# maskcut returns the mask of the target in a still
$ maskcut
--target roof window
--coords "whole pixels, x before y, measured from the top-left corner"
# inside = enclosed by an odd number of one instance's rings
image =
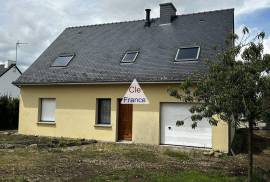
[[[138,55],[139,51],[127,51],[121,61],[121,63],[133,63],[136,59]]]
[[[178,49],[175,59],[175,62],[188,61],[194,61],[198,60],[200,51],[200,47],[199,46],[195,46],[193,47],[182,47]]]
[[[54,67],[66,67],[68,65],[75,55],[73,54],[62,54],[58,56],[52,64],[51,66]]]

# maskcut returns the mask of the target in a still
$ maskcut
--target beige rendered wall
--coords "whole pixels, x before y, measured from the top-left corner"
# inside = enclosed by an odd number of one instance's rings
[[[95,139],[105,141],[117,141],[117,99],[122,97],[125,93],[129,86],[128,84],[115,85],[87,85],[53,86],[23,86],[21,89],[20,104],[19,127],[19,133],[23,134],[49,136],[77,138]],[[179,101],[167,94],[167,89],[173,86],[172,84],[140,84],[150,103],[147,105],[133,105],[133,118],[132,139],[134,143],[156,144],[156,145],[160,144],[160,102],[175,102]],[[55,115],[56,119],[55,125],[42,124],[38,124],[38,113],[39,99],[41,98],[56,98],[56,111]],[[95,126],[96,106],[96,98],[111,98],[111,127],[101,127]],[[228,128],[226,122],[225,125],[221,124],[213,128],[213,148],[217,150],[227,151],[228,143]]]
[[[212,129],[212,141],[213,149],[224,152],[226,152],[226,154],[229,150],[229,139],[228,124],[225,122],[221,120],[220,119],[217,126],[213,126]]]

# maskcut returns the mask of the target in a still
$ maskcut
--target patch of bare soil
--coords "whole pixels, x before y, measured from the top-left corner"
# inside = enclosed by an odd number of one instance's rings
[[[247,169],[247,160],[245,155],[230,156],[224,155],[220,157],[208,156],[204,156],[202,151],[192,150],[188,152],[181,150],[181,148],[174,150],[173,153],[162,147],[156,146],[128,144],[102,143],[94,143],[79,145],[81,140],[71,142],[77,145],[69,146],[70,140],[62,139],[58,142],[53,142],[58,144],[53,147],[20,147],[0,149],[0,180],[9,180],[14,181],[18,180],[33,181],[81,181],[93,178],[93,177],[111,174],[118,171],[136,171],[138,170],[148,172],[177,172],[185,170],[198,170],[207,172],[212,171],[231,176],[241,176],[246,175]],[[38,144],[42,146],[42,141],[46,144],[53,141],[49,138],[37,139],[40,137],[33,137],[17,135],[6,135],[4,136],[0,134],[0,144],[15,143],[21,143],[25,140],[39,142]],[[135,176],[133,180],[139,180],[141,176]],[[62,143],[66,145],[58,145]]]

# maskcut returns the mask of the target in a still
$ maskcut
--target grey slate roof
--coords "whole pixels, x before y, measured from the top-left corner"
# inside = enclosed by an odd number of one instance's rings
[[[92,83],[121,82],[130,82],[135,78],[140,82],[173,82],[182,80],[188,75],[195,72],[203,73],[207,71],[206,60],[211,59],[217,55],[217,51],[212,48],[218,46],[225,48],[225,40],[233,30],[234,26],[234,16],[233,9],[215,11],[183,15],[178,15],[174,21],[169,25],[159,25],[159,18],[153,19],[150,27],[144,27],[144,20],[105,24],[66,28],[60,35],[41,55],[15,82],[16,85],[39,84]],[[173,63],[178,48],[187,46],[200,46],[201,50],[198,62]],[[50,66],[60,53],[75,53],[75,56],[66,68],[55,68]],[[134,64],[120,64],[121,60],[127,50],[139,50],[139,54]]]
[[[4,65],[0,65],[0,76],[1,76],[6,72],[7,68],[3,67],[6,65],[2,64]]]
[[[6,69],[4,64],[1,64],[0,67],[0,77],[5,74],[8,70],[15,66],[17,70],[18,70],[21,75],[22,73],[21,72],[15,64],[12,64],[7,68]]]

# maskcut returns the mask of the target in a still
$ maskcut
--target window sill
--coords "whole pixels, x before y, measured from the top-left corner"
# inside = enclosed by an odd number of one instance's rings
[[[37,123],[37,124],[41,124],[42,126],[42,124],[47,125],[56,125],[56,123],[54,122],[44,122],[40,121],[38,122]]]
[[[113,126],[110,124],[95,124],[94,127],[100,127],[111,128]]]

